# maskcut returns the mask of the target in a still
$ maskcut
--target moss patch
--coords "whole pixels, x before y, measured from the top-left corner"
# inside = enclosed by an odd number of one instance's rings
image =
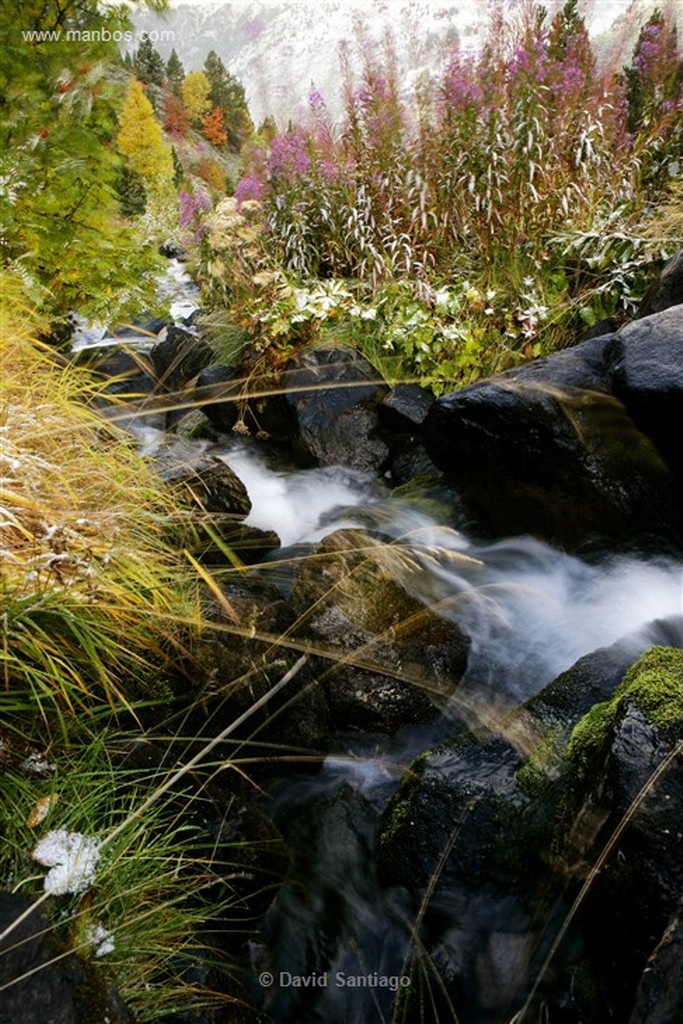
[[[635,705],[645,714],[652,724],[678,735],[683,734],[683,651],[675,648],[655,647],[644,654],[629,670],[611,700],[597,704],[582,718],[573,731],[568,746],[568,758],[579,778],[585,776],[596,756],[604,747],[618,718],[628,704]]]
[[[672,648],[656,647],[647,652],[629,671],[617,691],[614,699],[621,708],[626,702],[633,703],[643,711],[652,723],[663,728],[680,732],[683,728],[683,650]]]

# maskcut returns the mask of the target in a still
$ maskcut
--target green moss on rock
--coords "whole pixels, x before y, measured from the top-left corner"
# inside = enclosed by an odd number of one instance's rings
[[[586,778],[594,769],[596,760],[604,750],[612,734],[615,725],[628,705],[636,706],[652,724],[678,736],[683,734],[683,650],[667,647],[654,647],[645,653],[628,671],[611,700],[594,705],[575,727],[571,735],[567,750],[568,761],[576,781]]]
[[[653,724],[665,729],[679,732],[683,731],[683,651],[675,648],[656,647],[645,653],[629,671],[618,689],[614,699],[620,708],[627,702],[635,704],[648,718]]]

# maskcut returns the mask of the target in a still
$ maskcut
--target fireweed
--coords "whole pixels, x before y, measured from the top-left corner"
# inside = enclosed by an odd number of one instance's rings
[[[344,114],[341,125],[333,126],[320,93],[311,93],[307,118],[245,154],[245,174],[235,190],[238,209],[247,201],[260,203],[262,232],[249,261],[241,263],[240,274],[253,276],[246,316],[262,337],[264,318],[278,324],[281,337],[290,298],[281,288],[282,307],[271,287],[258,282],[264,270],[283,275],[294,290],[305,279],[343,278],[375,307],[389,285],[403,280],[419,303],[443,285],[475,284],[483,294],[494,290],[501,315],[480,312],[443,345],[443,332],[434,331],[419,362],[407,351],[405,372],[459,380],[461,363],[476,374],[479,352],[482,369],[552,349],[560,337],[556,328],[629,312],[645,278],[631,267],[578,263],[567,249],[567,237],[597,238],[605,231],[640,238],[649,203],[680,176],[681,78],[675,31],[656,13],[641,32],[628,65],[621,74],[598,68],[582,18],[572,0],[549,22],[541,8],[522,3],[513,19],[492,25],[489,40],[480,53],[454,51],[441,73],[417,85],[412,104],[405,99],[389,42],[380,55],[364,44],[361,80],[355,83],[343,52]],[[534,279],[537,305],[548,308],[545,318],[515,317],[530,306],[523,296],[523,279]],[[644,247],[637,254],[640,260],[665,258],[666,251]],[[628,299],[622,303],[614,281],[624,279]],[[208,264],[215,256],[209,244],[203,255]],[[352,339],[362,345],[365,331]],[[422,311],[429,320],[429,300]]]

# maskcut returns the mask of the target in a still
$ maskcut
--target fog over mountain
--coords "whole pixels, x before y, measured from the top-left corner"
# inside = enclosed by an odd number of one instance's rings
[[[313,0],[206,0],[188,4],[172,0],[172,10],[163,17],[145,11],[135,14],[136,29],[150,33],[158,50],[166,57],[174,46],[187,71],[200,69],[210,49],[214,49],[244,85],[255,122],[272,113],[281,124],[298,113],[312,87],[322,93],[331,112],[336,115],[341,108],[340,44],[347,42],[352,66],[358,67],[360,41],[380,45],[388,30],[393,38],[403,79],[407,89],[426,72],[438,71],[453,48],[477,49],[484,39],[491,9],[502,10],[506,19],[515,18],[516,0]],[[608,51],[627,46],[656,5],[655,0],[586,0],[580,5],[597,44]],[[683,31],[683,3],[673,0],[672,9],[677,9],[679,31]],[[545,5],[551,13],[561,5],[560,0],[548,0]]]

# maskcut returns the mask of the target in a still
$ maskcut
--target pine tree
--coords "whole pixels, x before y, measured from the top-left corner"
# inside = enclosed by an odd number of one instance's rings
[[[211,87],[211,101],[214,107],[219,107],[223,112],[230,147],[237,152],[242,143],[253,127],[246,100],[244,88],[237,78],[228,72],[221,58],[212,50],[208,55],[204,66],[204,70]]]
[[[211,143],[216,146],[220,146],[225,144],[228,138],[225,125],[223,112],[220,107],[214,107],[211,113],[204,118],[203,125],[203,130],[205,138]]]
[[[172,50],[166,65],[166,76],[172,87],[175,93],[179,92],[183,80],[185,76],[185,71],[175,49]]]
[[[173,164],[169,148],[164,144],[160,127],[154,117],[153,107],[145,95],[141,83],[134,79],[131,82],[120,117],[120,128],[117,138],[118,150],[128,158],[130,168],[139,174],[148,192],[162,192],[171,183],[173,176]]]
[[[211,110],[211,101],[210,97],[211,89],[208,79],[202,71],[188,73],[181,86],[181,93],[184,104],[192,121],[201,123],[202,118]]]
[[[146,84],[162,85],[165,74],[164,60],[154,47],[149,37],[144,35],[134,58],[134,65],[137,76],[140,81]]]

